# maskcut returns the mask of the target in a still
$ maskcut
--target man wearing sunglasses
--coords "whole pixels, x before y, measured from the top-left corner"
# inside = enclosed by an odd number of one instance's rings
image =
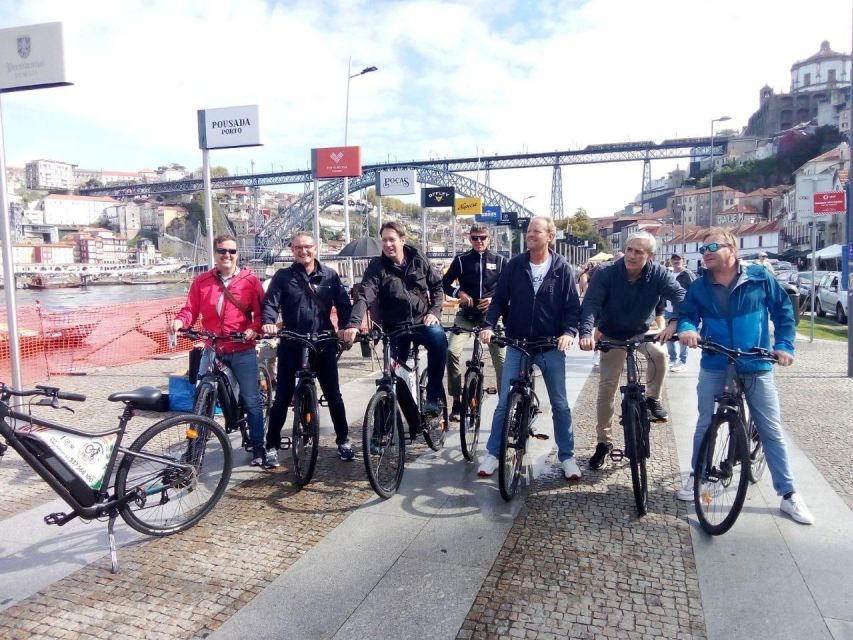
[[[682,345],[697,348],[701,336],[731,348],[747,350],[757,347],[771,349],[769,319],[773,321],[774,328],[772,349],[781,367],[793,364],[795,326],[794,311],[787,294],[765,268],[759,264],[745,266],[738,260],[736,239],[728,230],[711,228],[703,237],[703,245],[700,249],[707,271],[705,275],[694,282],[678,312],[678,335]],[[780,509],[798,523],[812,524],[814,519],[802,498],[796,492],[783,434],[779,399],[770,361],[740,359],[737,370],[743,379],[746,398],[763,444],[774,488],[781,499]],[[712,418],[716,397],[725,385],[727,361],[722,355],[702,353],[697,387],[698,413],[691,464],[693,470],[701,442]],[[693,481],[689,479],[677,494],[678,500],[693,501]]]
[[[442,279],[443,289],[446,295],[459,299],[459,309],[454,320],[455,325],[467,329],[471,329],[483,322],[500,274],[506,262],[506,258],[490,251],[488,229],[484,224],[474,224],[469,231],[471,250],[456,256]],[[448,390],[453,400],[450,421],[459,421],[461,406],[461,383],[462,367],[460,360],[462,350],[469,336],[463,334],[449,334],[448,356],[447,360]],[[499,388],[506,351],[495,344],[489,344],[491,359],[496,373],[497,387]]]
[[[191,327],[201,314],[203,330],[222,335],[232,332],[242,332],[246,338],[244,342],[222,342],[221,353],[237,379],[243,407],[246,412],[251,443],[253,450],[252,465],[262,466],[265,460],[263,411],[258,383],[258,366],[254,339],[261,331],[261,302],[264,295],[261,283],[251,270],[238,268],[238,252],[236,238],[229,234],[221,234],[214,238],[215,267],[195,278],[190,287],[185,305],[176,315],[171,330],[176,331],[183,327]],[[211,354],[206,348],[198,369],[206,371]]]
[[[595,347],[593,331],[597,324],[603,339],[625,340],[640,337],[648,333],[659,332],[658,342],[665,342],[675,333],[676,321],[674,317],[661,331],[656,322],[657,308],[661,300],[670,302],[676,313],[685,293],[672,272],[654,262],[656,238],[647,232],[639,231],[628,236],[624,256],[600,270],[590,284],[582,304],[580,326],[580,349],[591,350]],[[597,404],[597,447],[589,462],[590,469],[601,469],[613,447],[611,437],[615,398],[627,353],[620,348],[600,353],[600,376]],[[644,343],[640,349],[648,361],[646,372],[647,403],[651,420],[666,421],[669,415],[660,401],[661,393],[666,373],[666,351],[660,343]]]

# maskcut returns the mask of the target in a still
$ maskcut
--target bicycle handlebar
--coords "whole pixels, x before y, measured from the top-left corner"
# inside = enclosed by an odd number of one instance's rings
[[[0,382],[0,394],[10,396],[22,397],[35,396],[43,396],[58,399],[81,402],[86,400],[86,396],[82,394],[70,392],[63,392],[57,387],[52,387],[44,385],[35,385],[36,389],[20,390],[15,390]]]
[[[489,330],[493,331],[497,335],[502,333],[503,329],[502,327],[481,327],[479,326],[469,329],[455,325],[446,326],[444,325],[441,327],[447,332],[457,334],[466,333],[474,335],[479,335],[482,331]]]
[[[218,334],[204,330],[197,330],[190,328],[181,328],[176,331],[185,335],[190,339],[195,339],[202,338],[209,339],[215,342],[218,341],[224,341],[244,342],[247,341],[243,332],[231,332],[228,334]]]
[[[734,361],[741,357],[754,357],[758,359],[775,362],[778,362],[778,356],[770,350],[758,347],[753,348],[749,350],[732,349],[708,339],[703,339],[698,343],[701,349],[710,353],[717,353],[725,356],[730,360]]]
[[[504,336],[494,335],[490,342],[503,346],[511,346],[522,351],[530,356],[530,351],[541,347],[554,346],[557,344],[557,338],[553,337],[531,338],[527,338],[515,339]]]
[[[317,351],[318,345],[329,342],[340,342],[336,334],[327,331],[314,334],[311,333],[301,334],[285,329],[280,329],[274,336],[288,341],[298,342],[307,346],[313,350]]]
[[[406,324],[390,332],[386,332],[377,327],[365,332],[359,333],[354,340],[354,342],[368,342],[376,339],[389,340],[400,335],[407,333],[411,333],[414,328],[429,326],[421,323]]]
[[[615,348],[626,348],[637,349],[641,345],[645,343],[656,342],[659,334],[645,334],[641,339],[628,340],[606,339],[599,339],[595,345],[595,350],[606,352]],[[672,335],[667,341],[673,342],[678,339],[676,335]]]

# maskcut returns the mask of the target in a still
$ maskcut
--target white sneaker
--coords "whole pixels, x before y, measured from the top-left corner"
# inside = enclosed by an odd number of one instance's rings
[[[562,461],[561,465],[566,479],[571,480],[580,480],[582,474],[573,456]]]
[[[600,365],[600,352],[596,351],[594,354],[592,364],[593,368],[598,368]]]
[[[802,498],[797,493],[793,493],[789,499],[782,499],[780,507],[781,511],[787,514],[795,521],[802,524],[814,524],[814,518]]]
[[[679,501],[689,502],[693,502],[694,498],[694,475],[691,473],[685,481],[682,487],[677,490],[676,496]]]
[[[487,477],[492,475],[499,466],[499,460],[494,456],[487,453],[481,462],[478,471],[478,475],[481,477]]]
[[[670,371],[673,372],[680,372],[685,370],[686,368],[686,364],[684,363],[679,363],[681,362],[674,364],[670,367]]]

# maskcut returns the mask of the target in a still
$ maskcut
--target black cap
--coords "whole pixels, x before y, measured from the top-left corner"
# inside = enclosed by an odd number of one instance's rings
[[[683,258],[678,254],[674,254],[676,253],[672,254],[670,259],[672,260],[673,259],[681,260]]]

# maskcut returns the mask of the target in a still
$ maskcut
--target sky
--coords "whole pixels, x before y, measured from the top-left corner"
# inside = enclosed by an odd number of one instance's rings
[[[198,109],[258,104],[262,147],[211,151],[211,164],[226,166],[231,173],[247,173],[253,159],[257,172],[304,169],[309,165],[311,147],[343,145],[349,59],[354,73],[370,65],[379,71],[351,79],[348,142],[362,147],[362,163],[577,149],[592,144],[710,135],[710,119],[728,115],[730,127],[740,130],[758,106],[759,88],[768,83],[777,93],[790,90],[790,65],[816,53],[824,39],[838,52],[851,51],[851,0],[643,0],[471,0],[467,1],[313,0],[139,0],[5,0],[0,5],[0,28],[62,21],[67,74],[74,86],[2,95],[6,164],[19,167],[36,158],[59,160],[92,169],[134,171],[177,162],[193,170],[201,165],[196,122]],[[569,215],[581,206],[597,218],[621,209],[641,191],[642,163],[562,167],[564,209]],[[551,170],[547,168],[491,171],[491,185],[539,214],[550,212]],[[677,162],[652,162],[653,178],[663,177]]]

